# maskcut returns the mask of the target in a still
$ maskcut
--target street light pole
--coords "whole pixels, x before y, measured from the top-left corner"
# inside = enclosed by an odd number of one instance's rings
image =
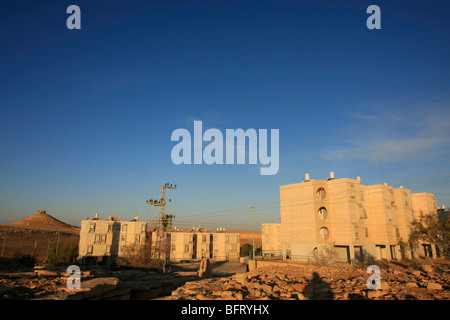
[[[59,246],[60,236],[60,232],[57,232],[58,236],[56,248],[54,260],[54,272],[56,269],[56,261],[58,253]]]
[[[253,213],[253,261],[254,269],[256,269],[256,264],[255,247],[255,234],[254,217],[254,208],[255,207],[251,206],[248,208],[252,209]]]

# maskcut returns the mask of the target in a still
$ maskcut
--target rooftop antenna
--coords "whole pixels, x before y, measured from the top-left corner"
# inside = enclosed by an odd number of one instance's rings
[[[382,183],[380,181],[380,177],[379,173],[378,164],[377,154],[380,154],[377,152],[375,152],[374,157],[375,157],[376,167],[378,180],[378,184]]]
[[[120,218],[120,192],[118,195],[118,215]]]

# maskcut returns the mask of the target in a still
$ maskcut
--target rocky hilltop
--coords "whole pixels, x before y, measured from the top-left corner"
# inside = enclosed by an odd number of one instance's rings
[[[21,228],[37,230],[53,231],[57,231],[72,234],[79,234],[79,228],[61,221],[46,213],[46,211],[42,210],[31,216],[21,220],[3,226],[15,228]]]

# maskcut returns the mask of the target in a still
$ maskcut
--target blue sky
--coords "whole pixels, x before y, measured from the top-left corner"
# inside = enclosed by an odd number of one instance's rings
[[[186,1],[31,1],[4,0],[0,7],[0,223],[9,223],[27,217],[41,209],[66,222],[79,225],[81,220],[98,212],[103,217],[120,214],[122,219],[147,218],[146,197],[159,197],[160,186],[167,182],[177,184],[178,188],[167,193],[172,200],[167,210],[176,215],[175,225],[182,227],[199,226],[250,229],[252,224],[250,206],[255,206],[257,228],[264,222],[277,222],[279,217],[279,185],[302,181],[306,172],[314,179],[324,179],[334,170],[336,178],[361,176],[363,184],[375,184],[378,180],[374,154],[377,153],[380,181],[411,187],[412,192],[435,192],[438,204],[450,204],[449,172],[450,68],[450,37],[449,4],[444,1]],[[174,165],[169,156],[176,143],[169,140],[174,129],[183,128],[193,131],[193,120],[202,120],[205,128],[230,129],[280,129],[280,169],[276,176],[260,176],[258,165]],[[368,30],[366,7],[376,3],[381,9],[381,30]],[[68,30],[66,8],[73,3],[81,8],[81,30]],[[154,219],[158,213],[152,208],[150,214]]]

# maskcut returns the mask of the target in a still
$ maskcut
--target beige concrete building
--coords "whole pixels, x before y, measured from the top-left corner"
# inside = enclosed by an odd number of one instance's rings
[[[352,179],[346,178],[334,179],[334,173],[330,173],[330,177],[325,180],[310,180],[308,173],[303,182],[280,186],[280,210],[281,216],[279,224],[262,224],[263,240],[262,244],[263,254],[272,256],[281,255],[284,259],[301,260],[323,257],[334,257],[335,260],[351,262],[401,258],[399,242],[408,242],[411,222],[422,214],[437,214],[437,208],[434,196],[429,193],[412,194],[410,190],[402,188],[394,188],[386,184],[374,185],[363,185],[360,178]],[[436,248],[426,244],[422,249],[418,248],[404,252],[406,256],[421,255],[436,256]]]
[[[146,240],[146,222],[137,221],[136,218],[131,221],[120,221],[120,217],[110,217],[106,220],[99,220],[97,216],[91,220],[88,219],[81,221],[80,237],[79,244],[79,255],[78,259],[87,263],[91,262],[93,263],[105,260],[110,263],[114,262],[117,257],[125,257],[127,246],[134,245],[143,245]]]
[[[218,261],[232,261],[239,260],[240,252],[240,237],[238,233],[233,233],[221,231],[207,231],[203,229],[197,229],[189,231],[172,229],[168,232],[166,236],[169,243],[169,261],[174,262],[200,260],[203,258],[209,258]],[[156,237],[156,235],[152,234],[152,242]]]
[[[281,223],[267,223],[262,225],[262,254],[268,256],[277,257],[282,255],[281,246],[281,242],[280,231]]]

